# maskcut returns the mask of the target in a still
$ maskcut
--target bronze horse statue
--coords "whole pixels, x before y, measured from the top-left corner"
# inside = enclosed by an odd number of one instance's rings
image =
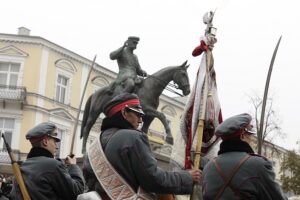
[[[160,70],[152,75],[149,76],[142,81],[142,83],[138,84],[135,89],[135,93],[139,96],[144,113],[142,131],[147,133],[150,125],[154,118],[157,117],[161,121],[164,126],[167,135],[166,142],[173,145],[173,138],[171,134],[170,128],[167,122],[166,118],[164,114],[156,110],[159,104],[159,97],[162,93],[166,86],[173,80],[178,87],[178,89],[182,90],[183,95],[188,95],[190,92],[190,87],[189,80],[187,72],[188,65],[186,60],[182,65],[178,66],[167,67]],[[82,152],[85,153],[86,149],[86,144],[89,133],[92,127],[96,121],[98,117],[103,111],[103,107],[111,98],[123,91],[119,88],[116,88],[113,94],[110,90],[110,85],[97,90],[94,94],[92,94],[89,98],[86,103],[81,127],[81,139],[83,136],[83,147]]]

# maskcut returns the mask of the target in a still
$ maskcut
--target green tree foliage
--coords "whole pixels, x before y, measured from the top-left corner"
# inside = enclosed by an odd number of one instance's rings
[[[287,155],[288,156],[285,156],[282,163],[281,164],[281,170],[280,170],[282,174],[280,178],[282,182],[282,187],[283,191],[287,192],[290,191],[294,192],[294,194],[299,195],[300,193],[300,156],[294,151],[289,151]]]

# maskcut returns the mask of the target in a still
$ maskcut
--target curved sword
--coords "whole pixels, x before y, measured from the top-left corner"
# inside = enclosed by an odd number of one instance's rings
[[[276,56],[278,49],[279,45],[281,41],[282,36],[281,35],[278,41],[274,51],[273,54],[270,65],[269,69],[265,86],[262,108],[260,122],[260,127],[258,131],[258,154],[261,155],[262,145],[262,137],[264,125],[264,119],[266,104],[266,102],[268,94],[269,85],[271,77],[273,67]]]

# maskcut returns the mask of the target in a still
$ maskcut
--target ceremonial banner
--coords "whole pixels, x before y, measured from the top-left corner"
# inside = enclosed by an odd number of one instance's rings
[[[217,40],[215,39],[216,30],[213,26],[212,21],[214,16],[214,12],[207,12],[203,18],[203,22],[207,25],[204,36],[200,38],[200,45],[194,49],[192,56],[198,56],[202,54],[202,58],[199,67],[194,85],[184,110],[180,125],[180,133],[177,134],[172,151],[170,162],[171,167],[175,170],[178,169],[185,169],[198,168],[202,169],[207,161],[202,157],[204,156],[212,158],[217,155],[217,150],[213,147],[219,139],[214,135],[215,129],[222,121],[222,117],[220,105],[218,97],[216,79],[216,75],[213,64],[214,64],[212,50]],[[201,189],[199,186],[193,188],[193,193],[190,197],[191,200],[202,200]],[[176,199],[187,199],[189,196],[176,195]]]
[[[180,132],[176,137],[171,156],[170,164],[173,169],[192,169],[193,153],[196,149],[198,125],[200,120],[204,120],[203,134],[202,139],[202,146],[201,151],[202,157],[209,153],[211,158],[216,156],[218,150],[212,147],[217,143],[218,139],[214,134],[215,129],[222,121],[222,117],[220,105],[218,97],[216,81],[216,74],[213,65],[213,58],[211,53],[207,46],[206,47],[207,38],[202,38],[200,46],[199,46],[194,50],[193,55],[197,56],[203,53],[202,57],[194,85],[184,110],[180,125]],[[189,199],[189,196],[176,195],[176,200],[185,199]],[[200,162],[200,169],[204,166],[205,162]],[[197,194],[196,198],[201,199],[201,194]],[[202,115],[205,119],[200,119]]]
[[[192,165],[192,154],[195,149],[195,144],[197,140],[196,135],[198,122],[199,122],[201,113],[204,107],[205,106],[205,112],[204,127],[202,145],[202,155],[206,155],[210,151],[212,146],[216,143],[217,139],[218,138],[214,135],[214,131],[217,126],[222,120],[222,116],[217,91],[216,79],[216,75],[214,70],[213,65],[207,67],[207,62],[208,56],[206,51],[207,47],[205,42],[206,38],[201,39],[201,45],[194,50],[193,55],[197,56],[203,52],[201,61],[193,88],[184,110],[180,125],[180,132],[177,136],[175,140],[171,157],[171,161],[173,166],[175,165],[178,168],[190,169]],[[206,103],[207,105],[203,105],[204,91],[204,85],[205,79],[208,79],[208,83],[207,87],[208,93]]]

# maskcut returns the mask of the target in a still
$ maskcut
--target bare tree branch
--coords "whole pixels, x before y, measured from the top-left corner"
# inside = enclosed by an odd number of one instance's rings
[[[262,138],[263,139],[262,144],[264,147],[264,142],[267,141],[272,142],[275,138],[279,137],[283,137],[285,134],[280,126],[281,122],[277,116],[277,111],[276,113],[273,107],[273,105],[274,99],[272,97],[267,99],[266,114],[265,113],[264,130],[261,132],[263,133]],[[254,127],[258,133],[260,125],[261,108],[263,100],[259,96],[256,92],[253,96],[247,95],[250,103],[253,107]]]

